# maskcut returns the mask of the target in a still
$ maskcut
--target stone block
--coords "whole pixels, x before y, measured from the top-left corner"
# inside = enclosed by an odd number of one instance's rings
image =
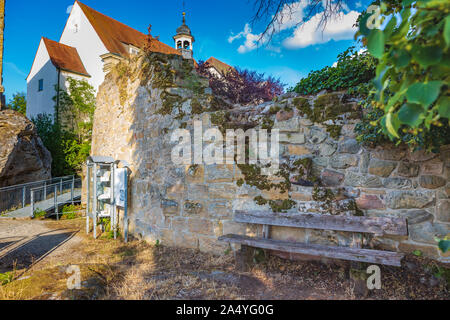
[[[194,201],[204,199],[208,199],[209,197],[209,189],[207,185],[199,184],[187,184],[187,191],[185,195],[187,200],[192,200]]]
[[[384,186],[389,189],[408,189],[412,188],[412,183],[410,179],[398,178],[386,178],[384,181]]]
[[[197,236],[189,233],[181,232],[178,232],[174,233],[174,241],[176,246],[178,247],[192,249],[198,249],[199,247],[199,241]]]
[[[312,128],[309,133],[308,141],[313,144],[319,144],[326,140],[328,136],[328,134],[322,129],[316,128]]]
[[[287,133],[289,134],[284,133],[280,133],[280,142],[282,142],[294,144],[304,144],[305,142],[305,135],[301,133]]]
[[[236,197],[237,189],[236,191],[237,188],[235,184],[221,184],[215,183],[209,185],[209,199],[233,199]]]
[[[429,222],[431,221],[426,221],[426,222],[418,224],[411,225],[409,228],[409,235],[412,240],[423,243],[432,244],[436,245],[436,238],[442,238],[446,236],[449,231],[447,226],[443,224],[435,223]]]
[[[382,200],[381,200],[379,196],[375,195],[363,194],[357,200],[356,198],[356,203],[359,209],[365,210],[380,209],[385,209],[386,207]]]
[[[358,164],[358,157],[354,155],[348,154],[339,154],[331,158],[330,164],[333,168],[338,169],[345,169],[353,166],[357,166]]]
[[[208,253],[212,253],[218,255],[223,255],[230,247],[230,245],[226,243],[220,242],[216,238],[212,237],[208,237],[200,236],[198,237],[199,243],[199,250],[202,252]]]
[[[306,241],[306,233],[307,233],[306,229],[293,228],[283,227],[271,227],[270,234],[271,239],[286,241],[299,242],[305,243]]]
[[[397,164],[396,162],[377,159],[372,159],[370,160],[369,169],[369,173],[375,175],[383,177],[389,177],[394,170],[396,168]]]
[[[178,202],[174,201],[175,200],[164,199],[162,200],[161,201],[161,206],[163,210],[163,214],[166,215],[178,215],[180,212],[180,208]]]
[[[434,153],[426,151],[427,150],[418,150],[409,154],[408,158],[412,161],[415,162],[421,162],[430,160],[436,158],[438,155]]]
[[[187,220],[187,224],[189,232],[195,234],[200,234],[214,236],[215,234],[215,223],[214,223],[210,220],[206,219],[194,218],[188,218]]]
[[[351,172],[347,172],[346,175],[344,183],[347,186],[355,187],[376,188],[382,187],[382,183],[380,178],[376,176],[374,176],[362,175]]]
[[[434,202],[435,198],[434,192],[428,191],[392,191],[387,194],[386,199],[386,204],[389,208],[396,209],[412,209],[416,208],[421,209],[426,207],[430,205]]]
[[[234,169],[233,165],[210,165],[206,166],[206,180],[208,183],[225,182],[232,182],[233,180],[234,173]]]
[[[231,201],[223,200],[217,200],[209,203],[208,208],[208,212],[209,216],[219,218],[227,218],[232,216],[232,205]]]
[[[438,249],[436,245],[427,245],[412,243],[407,242],[403,242],[399,244],[398,249],[401,252],[408,254],[410,254],[417,250],[421,251],[422,252],[424,256],[435,259],[439,257]]]
[[[399,167],[397,173],[399,176],[406,177],[417,177],[419,173],[420,166],[418,164],[411,162],[402,161],[401,163],[400,161]]]
[[[337,150],[338,147],[337,144],[330,141],[325,143],[320,146],[319,151],[320,155],[325,157],[333,155]]]
[[[311,153],[310,150],[302,146],[294,145],[288,145],[287,147],[287,151],[289,155],[299,156],[312,154]]]
[[[340,143],[338,151],[340,153],[347,153],[356,154],[360,151],[361,147],[359,143],[354,139],[347,139]]]
[[[437,220],[441,221],[442,222],[450,223],[450,200],[441,200],[438,202],[437,211],[437,215],[436,213]]]
[[[333,187],[338,186],[343,182],[345,178],[344,174],[339,172],[327,169],[322,172],[321,177],[322,182],[325,186],[329,187]]]
[[[436,189],[446,185],[447,181],[443,177],[430,175],[424,175],[420,177],[420,184],[423,188],[430,189]]]
[[[428,221],[432,221],[434,217],[432,214],[425,210],[411,210],[406,213],[405,216],[407,219],[409,225],[417,224],[422,223]]]
[[[279,121],[275,123],[274,128],[275,129],[279,129],[281,133],[282,132],[295,132],[300,130],[299,119],[300,118],[296,117],[286,121]]]
[[[204,177],[205,169],[203,165],[193,165],[191,166],[186,166],[186,179],[187,183],[203,183],[204,181]]]
[[[389,160],[398,161],[402,159],[406,156],[407,152],[407,150],[402,148],[395,148],[393,149],[388,147],[381,146],[377,148],[372,152],[372,156],[379,159],[384,160]]]
[[[437,159],[434,159],[424,163],[421,165],[422,169],[422,174],[429,175],[439,175],[443,174],[444,164],[440,159],[436,158]]]
[[[190,215],[199,215],[203,213],[205,211],[204,202],[194,201],[185,201],[183,207],[183,215],[189,216]]]

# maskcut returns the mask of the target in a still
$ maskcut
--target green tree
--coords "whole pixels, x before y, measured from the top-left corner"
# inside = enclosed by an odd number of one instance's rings
[[[90,154],[94,113],[96,104],[94,88],[85,81],[67,78],[68,86],[67,91],[61,89],[58,95],[53,98],[56,103],[55,110],[56,117],[54,118],[48,115],[40,115],[36,118],[31,120],[36,124],[38,133],[42,139],[44,144],[51,153],[53,158],[52,171],[52,176],[61,176],[75,174],[80,172],[85,161]]]
[[[26,105],[27,105],[26,101],[26,97],[25,93],[21,92],[17,92],[19,93],[14,94],[12,98],[7,105],[7,108],[13,110],[17,111],[24,115],[26,115]]]
[[[424,147],[431,150],[450,142],[450,93],[449,89],[450,75],[450,55],[449,51],[450,43],[450,3],[446,0],[426,0],[420,1],[405,0],[401,1],[388,1],[379,3],[381,18],[386,20],[387,24],[384,30],[369,27],[374,18],[374,13],[365,13],[360,19],[358,36],[362,36],[363,40],[372,56],[378,60],[374,82],[375,89],[371,106],[379,112],[380,116],[369,123],[374,132],[381,133],[396,143],[404,142],[413,147]]]

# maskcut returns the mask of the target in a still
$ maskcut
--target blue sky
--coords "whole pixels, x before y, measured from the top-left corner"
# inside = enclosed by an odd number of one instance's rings
[[[291,19],[287,17],[283,19],[283,23],[271,43],[266,43],[261,47],[257,47],[255,40],[263,30],[263,25],[251,26],[249,23],[253,15],[252,0],[186,0],[187,23],[196,39],[194,46],[194,57],[198,60],[204,60],[213,56],[231,65],[252,69],[281,78],[284,83],[292,85],[312,71],[334,63],[338,54],[354,44],[352,25],[358,13],[367,7],[369,1],[359,0],[349,0],[347,8],[342,12],[342,18],[329,24],[324,33],[316,28],[318,17],[314,17],[301,28],[296,26],[296,22],[304,16],[304,0],[298,2],[295,12]],[[4,84],[8,101],[15,92],[26,91],[26,77],[31,67],[41,36],[58,41],[68,18],[67,9],[73,4],[73,0],[13,0],[6,2],[6,14],[4,68]],[[173,46],[172,38],[177,27],[181,24],[182,0],[149,1],[137,0],[83,0],[85,4],[146,34],[147,26],[152,23],[152,35],[160,35],[160,40]]]

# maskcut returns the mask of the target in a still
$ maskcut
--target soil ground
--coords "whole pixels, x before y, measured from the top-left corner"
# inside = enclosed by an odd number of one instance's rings
[[[188,300],[211,299],[268,299],[310,300],[379,299],[431,299],[450,300],[448,283],[444,280],[449,278],[450,270],[448,266],[423,258],[410,255],[405,258],[402,268],[381,266],[382,289],[370,291],[367,297],[356,296],[354,283],[348,278],[350,264],[324,264],[320,262],[287,261],[269,254],[246,272],[236,270],[233,253],[216,256],[192,250],[172,248],[135,241],[125,244],[121,241],[108,239],[105,234],[95,241],[84,233],[84,219],[56,221],[22,220],[0,219],[0,299],[32,299],[36,300],[83,299],[184,299]],[[76,265],[81,271],[81,290],[67,290],[67,284],[70,274],[68,267]]]

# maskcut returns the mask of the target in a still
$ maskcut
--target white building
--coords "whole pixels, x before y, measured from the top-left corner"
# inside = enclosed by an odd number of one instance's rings
[[[148,37],[144,34],[96,11],[76,0],[75,2],[59,42],[42,38],[29,74],[27,78],[27,117],[31,118],[44,113],[54,115],[56,103],[53,99],[56,95],[56,88],[65,88],[67,76],[81,79],[85,79],[97,90],[113,63],[131,54],[135,54],[146,44]],[[194,39],[185,23],[185,19],[183,14],[183,24],[176,36],[175,49],[155,39],[151,43],[151,50],[155,52],[192,56],[192,45]],[[176,41],[182,38],[183,46],[178,51]]]

